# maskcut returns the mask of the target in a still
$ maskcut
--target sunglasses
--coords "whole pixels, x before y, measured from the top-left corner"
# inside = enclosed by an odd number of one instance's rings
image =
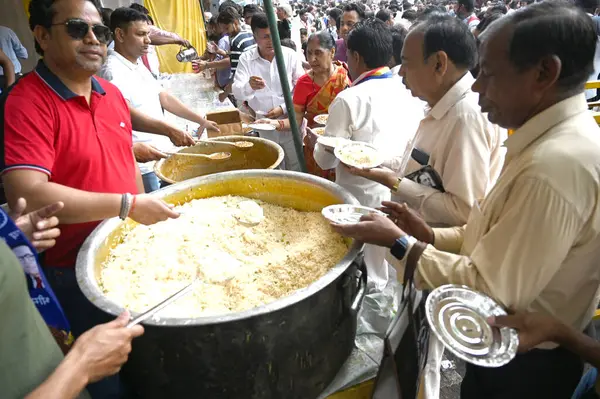
[[[81,19],[70,19],[64,22],[53,24],[50,26],[65,25],[67,33],[72,39],[78,40],[82,40],[88,33],[91,27],[93,33],[100,43],[107,44],[111,39],[111,34],[110,29],[106,26],[101,24],[97,24],[91,25],[85,21]]]

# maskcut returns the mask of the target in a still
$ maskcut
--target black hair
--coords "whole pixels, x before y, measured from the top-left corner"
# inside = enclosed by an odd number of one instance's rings
[[[101,11],[101,17],[104,25],[108,27],[110,27],[110,18],[113,11],[113,9],[107,8],[102,8]]]
[[[327,30],[323,30],[318,32],[313,33],[309,36],[308,41],[316,39],[319,41],[319,46],[325,49],[330,50],[336,47],[336,43],[331,33]]]
[[[300,28],[300,35],[307,35],[308,33],[307,34],[307,29],[305,28]]]
[[[363,59],[367,67],[372,69],[388,65],[392,55],[393,49],[393,42],[389,27],[383,21],[372,18],[359,22],[350,33],[347,40],[347,48],[358,53]]]
[[[381,20],[384,22],[386,22],[392,19],[392,15],[391,15],[390,11],[389,11],[385,9],[380,9],[376,14],[375,16],[376,18]]]
[[[339,8],[332,8],[330,11],[329,9],[328,16],[331,18],[336,22],[336,26],[339,26],[340,20],[343,13],[343,11]]]
[[[594,69],[593,64],[597,38],[594,23],[590,17],[581,10],[565,2],[548,0],[530,6],[506,16],[506,21],[512,25],[514,30],[512,36],[509,40],[509,57],[513,65],[520,69],[526,69],[537,64],[542,59],[549,56],[557,56],[561,62],[561,69],[557,84],[566,90],[581,89]]]
[[[457,18],[447,14],[433,13],[415,27],[414,30],[418,29],[423,32],[424,37],[423,42],[423,53],[425,60],[438,51],[442,51],[446,53],[450,61],[459,68],[472,69],[477,63],[477,57],[478,53],[476,40],[470,31],[467,25]]]
[[[231,0],[226,0],[220,5],[218,10],[219,14],[225,10],[230,7],[234,8],[238,15],[239,16],[243,15],[243,7],[240,5]]]
[[[578,7],[587,12],[594,14],[595,10],[600,7],[600,1],[598,0],[575,0],[574,4]]]
[[[28,10],[29,12],[29,25],[31,30],[33,31],[37,25],[50,29],[56,12],[53,6],[56,0],[31,0]],[[94,5],[100,15],[101,15],[101,6],[98,0],[87,0]],[[43,51],[35,39],[34,41],[35,47],[37,54],[43,55]]]
[[[471,13],[474,11],[475,7],[475,0],[458,0],[458,4],[463,6],[467,12]]]
[[[371,18],[375,18],[375,15],[373,11],[369,10],[368,9],[365,13],[365,19]]]
[[[443,15],[447,15],[447,13],[444,7],[442,6],[430,5],[426,7],[421,11],[417,13],[417,18],[415,18],[419,21],[422,21],[426,20],[429,16],[434,14]]]
[[[149,22],[148,16],[132,8],[126,7],[120,7],[113,11],[111,18],[110,30],[114,34],[117,28],[123,29],[127,29],[130,23],[134,22],[141,21]]]
[[[486,12],[488,14],[492,13],[499,12],[503,14],[506,14],[508,11],[505,5],[501,4],[497,4],[487,9]]]
[[[288,38],[281,40],[281,46],[287,47],[295,51],[297,50],[296,43],[295,45],[294,41],[289,38]]]
[[[221,24],[226,24],[228,25],[240,20],[240,15],[234,7],[226,7],[226,8],[219,12],[218,19],[217,17],[217,22]]]
[[[401,64],[401,55],[405,39],[408,33],[407,29],[399,25],[396,25],[390,29],[392,36],[393,50],[393,54],[396,65]]]
[[[242,15],[245,17],[249,14],[252,16],[258,13],[261,13],[262,11],[260,7],[258,5],[254,4],[248,4],[243,7],[243,11]]]
[[[493,22],[499,19],[505,15],[505,14],[498,12],[493,12],[491,13],[486,15],[481,19],[479,24],[478,24],[476,29],[478,30],[480,35],[492,22]]]
[[[350,12],[355,11],[358,15],[360,20],[362,20],[366,18],[366,10],[363,4],[355,2],[350,2],[352,3],[347,3],[343,8],[343,12]]]
[[[148,9],[142,5],[137,3],[133,3],[128,7],[142,13],[146,15],[149,15],[150,13]]]
[[[415,21],[417,18],[417,12],[414,10],[409,9],[409,10],[404,11],[402,15],[402,18],[407,20],[411,22]]]
[[[251,29],[253,33],[258,29],[265,29],[269,28],[268,20],[266,14],[264,13],[258,13],[253,15],[251,22]]]
[[[340,24],[342,20],[342,14],[345,12],[340,8],[335,7],[330,10],[329,11],[329,16],[335,21],[335,25],[338,30],[340,29]]]

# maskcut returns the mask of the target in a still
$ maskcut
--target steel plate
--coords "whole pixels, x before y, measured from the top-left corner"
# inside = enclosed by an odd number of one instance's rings
[[[511,328],[498,328],[490,326],[487,322],[488,317],[506,315],[506,311],[490,297],[464,286],[456,285],[444,285],[432,291],[426,301],[426,316],[433,332],[446,348],[460,358],[477,366],[490,367],[499,367],[506,364],[512,360],[516,354],[518,346],[518,335],[516,330]]]
[[[352,224],[357,224],[362,216],[372,213],[376,213],[388,217],[385,213],[373,208],[361,206],[345,204],[341,204],[337,205],[333,205],[323,208],[321,213],[325,218],[334,223],[343,225]]]

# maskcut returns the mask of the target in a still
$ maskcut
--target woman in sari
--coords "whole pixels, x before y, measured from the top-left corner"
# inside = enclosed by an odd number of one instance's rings
[[[346,65],[338,62],[334,62],[335,48],[335,42],[329,31],[325,30],[312,34],[309,38],[307,44],[307,60],[311,69],[299,79],[294,89],[293,100],[298,126],[302,126],[303,119],[306,118],[309,128],[317,126],[314,120],[315,116],[328,113],[328,108],[339,92],[349,86],[350,82]],[[304,136],[304,155],[309,173],[334,180],[333,171],[324,171],[318,167],[312,156],[316,140],[312,134]],[[261,122],[271,123],[279,130],[290,130],[289,120],[262,120]]]

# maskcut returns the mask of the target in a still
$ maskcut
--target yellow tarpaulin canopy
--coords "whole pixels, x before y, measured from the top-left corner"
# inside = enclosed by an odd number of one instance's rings
[[[156,25],[162,29],[173,32],[190,41],[200,55],[205,51],[206,44],[204,23],[200,4],[198,0],[145,0],[144,5],[149,11]],[[163,46],[157,46],[161,72],[171,73],[188,72],[192,72],[192,68],[191,63],[181,63],[177,61],[175,56],[179,50],[179,46],[173,45],[167,45]]]

